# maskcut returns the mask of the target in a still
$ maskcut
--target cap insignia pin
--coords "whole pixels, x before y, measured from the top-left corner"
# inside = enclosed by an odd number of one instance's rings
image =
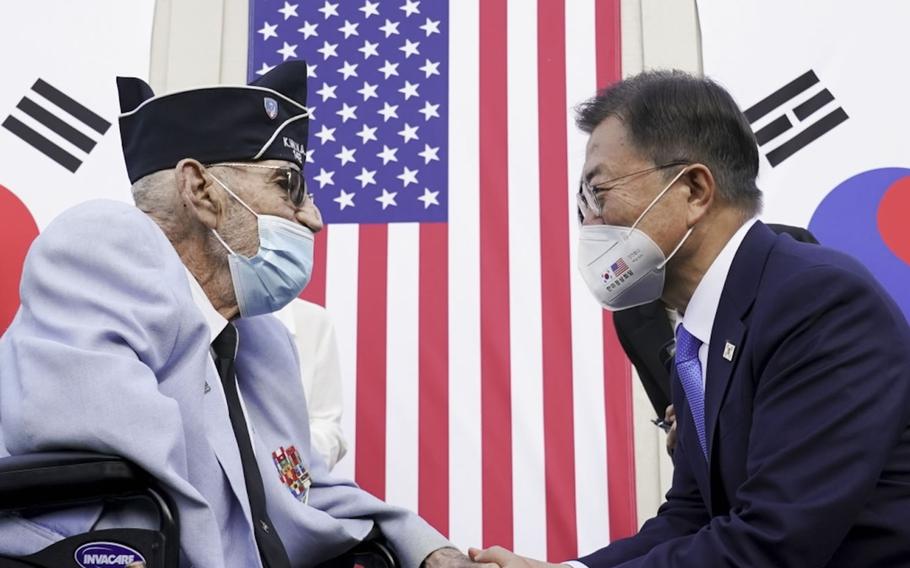
[[[278,104],[276,100],[269,97],[264,97],[264,106],[266,113],[270,119],[274,120],[278,114]]]

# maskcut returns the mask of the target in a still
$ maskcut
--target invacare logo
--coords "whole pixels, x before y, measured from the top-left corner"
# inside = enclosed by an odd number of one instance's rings
[[[107,542],[91,542],[80,546],[75,553],[75,561],[82,568],[103,568],[120,567],[141,568],[145,566],[145,560],[140,553],[129,547],[115,543]]]

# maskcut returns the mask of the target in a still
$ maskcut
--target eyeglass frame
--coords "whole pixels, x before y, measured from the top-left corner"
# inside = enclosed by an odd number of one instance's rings
[[[594,191],[617,181],[637,176],[662,170],[671,167],[689,165],[693,164],[689,160],[677,159],[666,163],[630,173],[606,180],[595,185],[590,184],[583,179],[579,180],[579,188],[577,194],[579,200],[584,199],[584,189],[587,187],[592,197],[594,197]],[[578,208],[579,223],[584,223],[584,216],[581,209],[581,204]],[[598,204],[596,212],[602,216],[602,210]],[[589,203],[588,208],[593,210]]]
[[[287,186],[282,188],[286,191],[290,202],[296,207],[302,206],[309,194],[302,171],[288,166],[281,166],[236,162],[217,162],[219,163],[208,164],[207,167],[218,166],[267,169],[275,171],[287,171],[287,176],[285,179]],[[298,175],[299,183],[296,188],[292,189],[292,179],[294,174]],[[303,192],[295,200],[294,193]]]

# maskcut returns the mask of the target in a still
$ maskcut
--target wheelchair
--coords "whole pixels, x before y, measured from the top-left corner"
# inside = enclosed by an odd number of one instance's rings
[[[150,500],[158,511],[159,530],[125,528],[94,530],[64,539],[33,554],[21,557],[0,556],[0,568],[172,568],[179,564],[179,530],[175,504],[154,479],[137,466],[119,457],[85,452],[47,452],[0,458],[0,512],[36,512],[47,509],[143,497]]]

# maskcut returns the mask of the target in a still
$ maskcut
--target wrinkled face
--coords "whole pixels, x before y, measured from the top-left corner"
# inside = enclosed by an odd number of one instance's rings
[[[305,182],[297,165],[290,162],[278,160],[268,160],[259,162],[215,164],[208,166],[209,173],[214,176],[231,190],[256,214],[277,216],[298,223],[297,211],[309,207],[315,209],[315,205],[306,193]],[[226,191],[229,211],[218,232],[237,253],[249,257],[255,256],[259,247],[257,217]],[[315,231],[319,228],[309,227]]]
[[[605,224],[630,227],[654,199],[685,166],[685,162],[672,162],[668,164],[656,164],[639,152],[632,144],[621,121],[611,115],[592,131],[586,147],[586,157],[581,180],[589,186],[588,201],[593,201],[593,208],[585,209],[580,206],[579,216],[583,224]],[[637,227],[650,236],[666,254],[671,251],[685,231],[685,193],[675,189],[685,183],[681,179],[676,181],[639,222]]]

